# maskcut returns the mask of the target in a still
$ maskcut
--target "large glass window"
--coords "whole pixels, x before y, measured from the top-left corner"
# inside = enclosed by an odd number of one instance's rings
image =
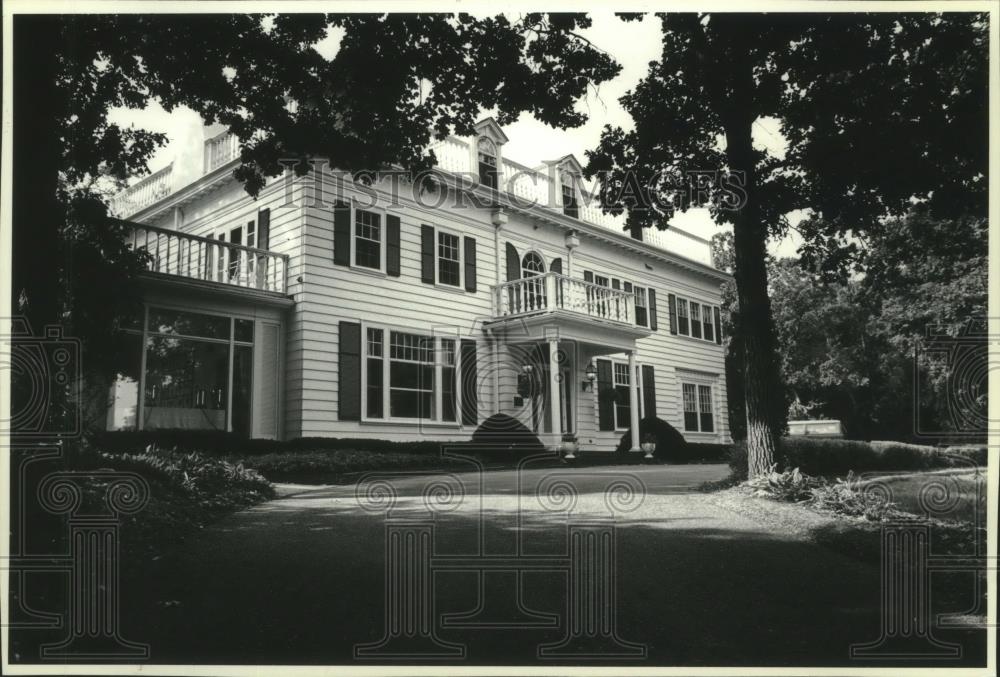
[[[435,377],[433,338],[424,336],[391,331],[389,379],[389,406],[390,416],[394,418],[412,418],[435,419],[434,392]]]
[[[370,420],[387,419],[421,420],[456,422],[459,409],[457,340],[375,327],[366,327],[365,418]]]
[[[114,337],[114,353],[117,357],[117,369],[109,389],[106,430],[138,430],[138,410],[142,353],[142,334],[135,332],[123,332]]]
[[[355,265],[381,270],[381,215],[374,212],[357,209],[355,213]]]
[[[194,429],[227,430],[226,411],[228,404],[229,343],[220,343],[162,335],[152,335],[147,339],[144,429]]]
[[[148,309],[145,332],[135,329],[124,330],[116,339],[122,366],[111,387],[107,420],[107,429],[173,429],[230,430],[244,436],[250,436],[253,377],[253,321],[193,312],[152,307]],[[145,372],[140,374],[144,362]]]
[[[684,430],[691,432],[714,432],[714,410],[712,400],[712,388],[708,385],[689,383],[682,383],[682,389],[684,420]]]

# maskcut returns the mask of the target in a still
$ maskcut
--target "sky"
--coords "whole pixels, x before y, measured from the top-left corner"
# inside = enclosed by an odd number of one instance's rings
[[[540,122],[529,114],[522,114],[518,121],[503,128],[510,141],[504,146],[504,156],[528,166],[536,166],[545,161],[573,154],[585,165],[585,151],[597,146],[603,126],[610,125],[631,129],[631,119],[619,103],[619,98],[634,87],[646,74],[649,62],[660,58],[660,23],[652,16],[637,22],[623,22],[609,12],[591,12],[593,25],[580,33],[596,46],[609,53],[623,68],[616,78],[590,90],[577,104],[577,108],[589,116],[586,123],[574,129],[555,129]],[[111,121],[166,133],[171,142],[155,154],[150,163],[150,170],[155,171],[169,164],[187,136],[200,128],[201,118],[190,109],[182,108],[169,113],[153,102],[143,110],[116,109],[111,112]],[[677,215],[671,223],[706,238],[729,227],[716,225],[704,209],[693,209]],[[784,143],[776,121],[764,119],[754,125],[754,144],[775,154],[784,154]],[[779,256],[793,256],[800,241],[794,231],[782,241],[769,243],[770,252]],[[316,47],[326,58],[332,58],[339,46],[340,35],[332,30]],[[791,217],[793,223],[803,215],[799,214]]]

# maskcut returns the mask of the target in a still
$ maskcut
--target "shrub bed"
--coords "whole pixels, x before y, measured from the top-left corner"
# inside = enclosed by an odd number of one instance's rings
[[[65,469],[82,472],[111,470],[134,472],[143,478],[148,485],[149,497],[147,505],[137,513],[122,516],[122,552],[156,552],[173,540],[182,540],[188,533],[232,511],[253,505],[275,496],[272,484],[253,468],[197,453],[182,453],[152,448],[140,454],[111,453],[89,449],[69,453],[59,461]],[[85,505],[95,507],[103,503],[108,481],[97,475],[85,478],[83,492]]]
[[[360,450],[327,450],[303,451],[295,453],[273,453],[254,457],[252,461],[256,469],[266,478],[273,481],[300,481],[314,483],[320,480],[335,482],[339,481],[338,475],[373,470],[439,469],[464,465],[460,460],[439,455],[390,452],[385,453]]]

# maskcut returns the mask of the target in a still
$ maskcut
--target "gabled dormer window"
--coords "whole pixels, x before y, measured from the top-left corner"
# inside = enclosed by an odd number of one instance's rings
[[[479,179],[480,183],[493,189],[497,189],[498,185],[497,158],[497,148],[495,143],[488,137],[480,137],[477,142],[478,170]]]

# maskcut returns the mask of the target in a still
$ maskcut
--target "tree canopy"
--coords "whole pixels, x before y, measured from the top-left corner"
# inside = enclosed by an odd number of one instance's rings
[[[206,123],[226,124],[241,141],[241,164],[235,174],[254,195],[267,177],[282,173],[289,159],[323,157],[342,169],[378,169],[393,165],[419,170],[434,164],[428,143],[449,133],[468,134],[484,109],[497,111],[500,124],[512,122],[524,111],[557,128],[577,126],[586,119],[574,106],[588,88],[614,77],[621,67],[577,32],[591,23],[587,15],[529,13],[515,20],[505,16],[475,17],[465,14],[206,14],[22,15],[15,17],[15,133],[13,301],[36,327],[61,321],[91,346],[101,346],[127,302],[127,294],[106,295],[107,288],[128,289],[127,278],[141,267],[139,255],[124,246],[120,227],[106,216],[107,185],[121,189],[130,176],[143,173],[153,152],[167,141],[163,134],[119,126],[108,118],[112,107],[139,109],[156,100],[167,112],[183,105],[199,113]],[[331,29],[342,35],[338,51],[328,60],[315,48]]]
[[[836,266],[852,251],[847,235],[880,231],[888,217],[901,215],[920,202],[934,215],[985,214],[988,142],[987,59],[988,27],[985,15],[969,13],[749,14],[678,14],[660,14],[663,52],[640,83],[620,100],[634,121],[634,130],[606,127],[598,148],[588,154],[587,174],[598,176],[603,200],[616,213],[626,212],[629,226],[662,227],[673,211],[706,206],[717,221],[733,223],[735,280],[740,312],[750,474],[764,473],[774,460],[775,434],[768,408],[781,397],[768,291],[765,245],[768,237],[785,232],[788,212],[807,208],[815,217],[805,224],[803,257]],[[765,119],[776,120],[787,147],[772,154],[753,146],[753,129]]]

